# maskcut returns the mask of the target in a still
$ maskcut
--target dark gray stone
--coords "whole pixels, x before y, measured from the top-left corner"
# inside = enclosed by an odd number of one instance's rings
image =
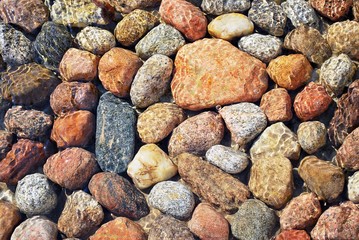
[[[250,0],[203,0],[201,6],[202,10],[208,14],[219,15],[232,12],[242,12],[248,10],[250,7]]]
[[[319,29],[319,19],[315,12],[315,11],[311,6],[309,2],[304,0],[288,0],[284,2],[281,5],[287,16],[291,21],[293,25],[293,26],[298,27],[302,24],[318,29]]]

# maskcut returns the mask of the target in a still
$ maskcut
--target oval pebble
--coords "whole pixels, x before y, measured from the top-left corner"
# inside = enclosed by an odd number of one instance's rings
[[[116,46],[116,40],[114,35],[109,31],[101,28],[90,26],[88,26],[81,30],[76,36],[75,40],[78,45],[79,45],[80,49],[86,50],[93,53],[94,54],[98,55],[102,55],[104,54],[111,49]]]
[[[29,239],[29,240],[33,239],[52,240],[57,239],[58,230],[56,224],[48,219],[47,217],[41,216],[35,216],[27,219],[18,226],[15,229],[12,235],[11,236],[11,240],[18,240]]]
[[[348,199],[355,203],[359,203],[359,171],[358,171],[353,174],[353,175],[349,177],[348,182]]]
[[[318,121],[308,121],[300,124],[297,131],[298,139],[299,143],[304,151],[305,151],[309,154],[313,154],[326,144],[326,128],[324,124]]]

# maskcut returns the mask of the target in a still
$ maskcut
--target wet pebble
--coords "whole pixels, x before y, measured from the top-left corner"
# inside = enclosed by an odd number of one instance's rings
[[[11,240],[33,239],[52,240],[57,238],[58,230],[57,231],[57,226],[54,222],[50,221],[47,217],[43,216],[35,216],[31,218],[29,218],[16,227],[12,235],[11,236]]]
[[[326,144],[326,128],[324,124],[318,121],[308,121],[300,124],[297,131],[298,139],[299,142],[303,150],[307,152],[308,154],[312,154],[316,152],[322,147]]]
[[[3,240],[10,239],[10,237],[12,233],[16,226],[20,223],[21,219],[21,216],[18,208],[14,205],[8,202],[0,200],[0,239]]]
[[[221,15],[226,13],[235,12],[243,12],[249,9],[250,7],[250,1],[248,0],[238,0],[234,1],[222,0],[203,0],[201,6],[201,7],[205,13],[215,15]]]
[[[193,240],[195,239],[185,222],[178,220],[168,215],[161,215],[157,217],[152,225],[148,235],[148,240],[170,239],[183,240]]]
[[[261,99],[260,106],[260,107],[270,122],[278,122],[278,121],[282,122],[291,120],[293,115],[292,112],[292,103],[290,95],[289,95],[287,90],[283,88],[277,88],[269,91],[264,94],[263,95]]]
[[[354,203],[359,203],[359,171],[358,171],[353,174],[353,175],[349,177],[348,182],[348,199]]]
[[[287,0],[281,4],[282,7],[287,16],[291,21],[294,27],[298,27],[301,25],[305,25],[318,29],[319,27],[319,19],[314,10],[311,6],[309,2],[304,0]]]
[[[359,170],[359,160],[358,156],[359,148],[359,128],[357,128],[349,134],[345,139],[343,143],[339,149],[338,149],[336,157],[336,161],[340,167],[350,171],[355,171]]]

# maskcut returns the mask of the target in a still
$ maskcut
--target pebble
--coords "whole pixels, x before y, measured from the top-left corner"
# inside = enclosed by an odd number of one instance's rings
[[[136,9],[142,9],[154,7],[160,4],[161,0],[119,0],[115,1],[109,0],[100,0],[100,2],[107,2],[115,8],[116,10],[117,11],[125,14],[133,11]],[[95,0],[98,2],[99,2],[99,0]]]
[[[148,240],[158,240],[162,239],[163,240],[167,239],[186,240],[193,240],[195,239],[185,222],[178,220],[168,215],[159,215],[155,220],[151,226],[148,236]]]
[[[314,193],[304,193],[292,199],[285,207],[280,215],[280,223],[281,229],[305,229],[315,225],[322,212],[320,202],[317,197]]]
[[[68,237],[83,237],[96,228],[96,226],[99,226],[104,218],[104,214],[103,210],[101,206],[91,195],[80,190],[80,191],[73,192],[70,196],[68,196],[66,201],[65,206],[59,218],[58,223],[58,229]]]
[[[359,21],[359,2],[356,0],[354,0],[353,3],[353,10],[352,8],[353,12],[354,20],[357,21]]]
[[[169,89],[173,67],[173,61],[168,57],[164,55],[159,54],[155,54],[148,59],[138,70],[135,76],[131,86],[130,93],[131,100],[133,104],[137,107],[141,108],[145,108],[159,101],[160,99]]]
[[[57,196],[54,190],[53,182],[52,184],[45,175],[39,173],[35,173],[26,176],[18,182],[18,184],[16,188],[15,197],[17,205],[21,212],[27,215],[27,216],[31,216],[50,213],[54,209],[56,208],[57,202]]]
[[[149,32],[136,44],[135,48],[136,52],[141,58],[145,60],[156,54],[160,54],[165,55],[169,57],[175,55],[180,48],[185,45],[185,39],[178,30],[171,26],[163,23],[154,28]]]
[[[84,110],[77,111],[71,112],[63,116],[59,116],[54,122],[51,134],[51,140],[55,141],[58,148],[75,147],[84,147],[88,145],[95,133],[96,118],[94,114],[88,111]]]
[[[142,228],[141,227],[141,226],[136,223],[125,217],[118,217],[104,224],[97,230],[95,234],[90,237],[89,240],[101,240],[110,238],[113,239],[127,239],[142,240],[146,240],[147,238],[146,234]]]
[[[281,4],[282,7],[287,16],[291,21],[291,22],[295,28],[299,27],[300,25],[304,25],[318,29],[319,29],[319,19],[315,12],[315,11],[311,6],[309,2],[304,0],[287,0]]]
[[[64,82],[65,81],[79,81],[77,80],[86,81],[90,81],[94,80],[97,76],[97,71],[98,65],[100,58],[97,56],[87,51],[80,50],[75,48],[69,48],[66,52],[62,58],[59,67],[60,74]]]
[[[284,33],[284,29],[286,25],[287,19],[286,14],[281,6],[271,0],[257,0],[252,2],[252,4],[248,14],[249,19],[254,22],[254,24],[265,31],[274,36],[282,36]]]
[[[191,231],[192,232],[201,239],[229,239],[229,225],[226,219],[209,204],[207,203],[200,203],[196,208],[193,213],[191,220],[188,222],[188,226]]]
[[[121,45],[126,46],[131,46],[135,44],[139,40],[150,30],[154,27],[159,23],[159,19],[156,15],[151,12],[139,9],[136,9],[124,17],[117,25],[114,31],[117,40]]]
[[[250,154],[252,162],[263,157],[273,157],[277,155],[281,155],[291,160],[298,160],[300,155],[301,148],[296,134],[291,131],[288,127],[281,122],[278,122],[266,128],[256,141],[255,141],[250,150]]]
[[[269,91],[264,94],[263,95],[260,102],[260,107],[270,122],[283,122],[291,120],[293,115],[292,112],[292,103],[291,98],[288,92],[285,88],[277,88]]]
[[[326,89],[329,94],[336,97],[342,94],[345,87],[350,84],[356,71],[356,67],[353,61],[345,54],[341,54],[337,56],[333,56],[324,62],[320,69],[320,76],[319,81]]]
[[[303,54],[292,54],[288,55],[283,55],[271,60],[268,66],[267,71],[270,77],[275,83],[284,88],[288,90],[295,90],[306,83],[310,79],[313,69],[310,63],[307,59]]]
[[[105,89],[110,91],[110,92],[119,97],[128,97],[130,93],[130,88],[133,80],[138,70],[143,64],[140,58],[133,52],[129,50],[121,48],[116,47],[105,53],[100,60],[98,68],[99,77]]]
[[[4,119],[4,123],[7,131],[14,133],[20,138],[25,138],[34,140],[35,139],[46,135],[47,131],[51,128],[53,123],[52,116],[44,113],[44,112],[36,110],[27,110],[21,106],[14,106],[6,112]]]
[[[127,103],[122,101],[109,92],[107,92],[101,96],[97,109],[96,138],[95,149],[96,147],[96,156],[98,163],[103,171],[109,171],[117,173],[122,173],[126,171],[128,163],[131,161],[134,155],[135,142],[136,114],[133,108]]]
[[[42,165],[46,158],[45,153],[44,146],[42,143],[33,141],[26,139],[19,139],[18,142],[13,145],[11,149],[7,154],[5,158],[0,161],[0,181],[12,185],[16,185],[18,181],[41,165]]]
[[[302,230],[285,230],[280,233],[280,234],[276,236],[275,240],[294,240],[298,239],[303,240],[310,240],[310,237],[306,231]]]
[[[305,25],[301,25],[296,28],[287,34],[284,40],[284,47],[293,51],[301,53],[306,56],[309,61],[314,63],[320,65],[329,58],[332,54],[331,49],[327,41],[321,34],[317,29]]]
[[[3,240],[10,239],[10,237],[12,233],[15,228],[21,221],[21,216],[19,211],[17,207],[10,203],[5,201],[0,200],[0,239]]]
[[[346,21],[337,22],[329,26],[327,33],[327,40],[334,54],[338,54],[343,53],[348,55],[351,59],[355,60],[359,60],[359,22],[346,20]]]
[[[14,104],[19,105],[39,105],[49,100],[50,95],[56,87],[60,82],[60,81],[53,72],[41,65],[36,63],[31,63],[29,64],[22,65],[15,68],[2,73],[1,76],[2,81],[0,83],[1,94],[1,98],[10,101]]]
[[[132,179],[136,187],[140,189],[144,189],[156,184],[156,183],[167,180],[176,175],[177,173],[177,167],[173,164],[168,155],[155,144],[147,144],[142,146],[128,166],[127,173]]]
[[[127,217],[131,219],[138,219],[145,216],[149,214],[149,209],[144,196],[140,191],[136,188],[126,179],[120,176],[115,173],[109,172],[101,172],[96,174],[92,177],[88,186],[91,193],[98,202],[112,213],[116,215]]]
[[[208,149],[208,150],[205,155],[207,161],[217,167],[228,173],[233,174],[237,174],[243,171],[247,168],[249,162],[247,154],[243,152],[236,150],[233,149],[229,147],[221,145],[215,145]]]
[[[175,127],[176,127],[186,119],[186,115],[182,109],[176,105],[172,103],[157,103],[148,107],[144,112],[139,115],[137,123],[137,129],[140,138],[142,142],[147,143],[157,143],[161,141],[169,135]]]
[[[244,102],[240,103],[223,107],[224,108],[219,109],[219,113],[224,120],[225,123],[231,134],[232,141],[242,146],[250,142],[267,127],[267,120],[266,116],[262,110],[256,104]]]
[[[6,155],[11,149],[13,141],[13,135],[12,133],[5,130],[0,130],[0,160],[4,159],[6,156]]]
[[[326,210],[320,217],[315,227],[311,232],[312,239],[326,239],[330,240],[343,239],[358,239],[359,235],[359,224],[358,226],[359,218],[359,210],[356,205],[349,201],[350,202],[345,202],[338,206],[333,206]]]
[[[53,155],[48,158],[43,168],[44,173],[50,180],[64,188],[71,190],[80,189],[84,187],[85,185],[96,172],[98,172],[98,167],[96,159],[94,154],[83,149],[74,147],[75,148],[68,148]]]
[[[212,20],[208,26],[208,30],[209,34],[213,37],[222,39],[230,41],[236,38],[251,34],[254,30],[254,26],[252,22],[244,15],[239,13],[230,13],[224,14],[219,16]]]
[[[168,145],[168,150],[170,157],[174,157],[182,153],[186,152],[195,154],[200,155],[204,155],[207,150],[212,146],[220,143],[224,135],[224,126],[223,121],[220,115],[216,113],[211,111],[207,111],[194,116],[187,119],[180,124],[174,129]]]
[[[358,156],[359,148],[359,128],[357,128],[349,134],[345,139],[343,143],[337,152],[336,159],[338,166],[350,171],[355,171],[359,170],[359,160]]]
[[[213,15],[221,15],[226,13],[235,12],[243,12],[249,9],[251,4],[249,0],[237,0],[233,1],[227,0],[203,0],[201,6],[201,7],[205,13]]]
[[[166,214],[178,219],[186,219],[190,217],[195,205],[195,201],[194,196],[188,187],[179,182],[169,181],[162,181],[164,182],[157,183],[151,190],[148,196],[148,202],[150,206],[157,209]]]
[[[258,101],[268,87],[268,78],[265,69],[265,64],[250,55],[239,50],[230,43],[224,40],[218,39],[203,39],[186,45],[179,50],[175,60],[175,66],[176,70],[171,83],[171,90],[176,104],[183,108],[196,111],[221,105],[226,105],[241,102],[253,102]]]
[[[263,35],[258,33],[254,33],[247,36],[241,37],[239,41],[238,40],[238,45],[239,49],[266,63],[270,62],[273,59],[280,55],[282,51],[282,47],[283,43],[280,39],[274,36],[268,35]]]
[[[95,85],[91,83],[87,82],[63,82],[57,86],[50,96],[50,105],[54,113],[59,116],[62,116],[74,111],[85,110],[95,112],[98,104],[99,92]]]
[[[222,171],[218,168],[196,156],[188,153],[183,153],[173,161],[177,163],[179,174],[184,182],[189,185],[192,191],[204,201],[209,203],[223,211],[229,213],[233,213],[237,211],[239,205],[249,198],[250,194],[248,187],[231,175]]]
[[[297,131],[298,139],[301,146],[303,150],[309,154],[312,154],[318,151],[321,147],[325,146],[327,137],[326,134],[326,128],[324,124],[318,121],[308,121],[300,124]]]
[[[109,31],[101,28],[90,26],[88,26],[81,30],[76,36],[75,40],[79,47],[79,48],[90,52],[97,55],[102,55],[104,54],[111,49],[115,47],[116,43],[116,40],[114,35]]]
[[[323,16],[328,18],[333,21],[337,21],[343,18],[349,11],[352,5],[353,1],[349,0],[350,1],[341,1],[321,0],[311,0],[309,1],[311,5],[317,12]]]
[[[52,240],[57,239],[58,229],[57,231],[57,226],[54,222],[50,221],[47,217],[43,216],[34,216],[30,218],[29,218],[16,227],[12,235],[11,236],[11,240],[36,239],[48,240]]]
[[[23,33],[15,29],[8,24],[0,22],[0,53],[3,60],[6,63],[10,66],[16,66],[32,62],[34,57],[34,52],[33,48],[32,43]]]
[[[359,202],[359,171],[358,171],[353,174],[353,175],[349,177],[348,182],[348,199],[354,203],[358,204]]]
[[[332,99],[328,94],[325,89],[321,84],[313,83],[315,82],[311,82],[306,86],[305,86],[303,90],[296,95],[293,106],[294,106],[294,110],[298,118],[302,121],[307,121],[312,119],[320,115],[326,111],[331,103]]]
[[[344,188],[345,177],[342,169],[334,165],[329,162],[319,159],[314,156],[308,156],[301,160],[298,170],[300,176],[304,181],[310,190],[317,195],[319,200],[324,200],[330,202],[334,201],[342,192]]]
[[[241,205],[236,213],[233,217],[231,224],[232,233],[236,238],[241,239],[251,240],[266,239],[270,239],[274,234],[278,224],[278,220],[276,215],[274,211],[266,206],[262,201],[251,199],[246,201]]]

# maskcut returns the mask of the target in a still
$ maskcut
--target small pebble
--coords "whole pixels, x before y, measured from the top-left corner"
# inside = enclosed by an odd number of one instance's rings
[[[359,150],[359,128],[357,128],[349,134],[345,139],[343,143],[339,149],[338,149],[336,157],[336,161],[340,167],[350,171],[355,171],[359,170],[359,158],[358,154]]]
[[[3,240],[10,239],[10,237],[12,233],[15,228],[21,221],[21,216],[18,208],[14,205],[8,202],[0,200],[0,239]]]
[[[5,130],[0,130],[0,160],[4,159],[6,156],[6,155],[11,149],[13,142],[13,135],[12,133]]]
[[[311,0],[309,1],[311,5],[317,12],[323,16],[328,18],[333,21],[337,21],[345,16],[349,11],[351,7],[353,2],[352,0],[346,1],[342,1],[322,0]]]
[[[348,184],[348,199],[354,203],[358,204],[359,202],[359,171],[358,171],[353,174],[353,175],[349,177]]]
[[[193,240],[195,239],[185,222],[178,220],[168,215],[159,215],[155,220],[151,226],[148,236],[148,240],[163,240],[167,239],[186,240]]]
[[[316,152],[322,147],[326,144],[326,128],[324,124],[318,121],[308,121],[300,124],[297,131],[298,139],[299,142],[303,150],[309,154],[312,154]]]
[[[275,240],[310,240],[310,237],[306,231],[302,230],[285,230],[280,233],[280,234],[276,236]]]
[[[26,239],[31,240],[31,239],[52,240],[57,239],[58,232],[56,224],[48,219],[47,217],[43,216],[35,216],[27,219],[18,226],[15,229],[12,235],[11,236],[11,240],[22,240]]]
[[[283,88],[277,88],[269,91],[264,94],[263,95],[261,99],[260,106],[260,107],[270,122],[282,122],[291,120],[293,115],[292,112],[292,103],[290,95],[289,95],[287,90]]]
[[[288,0],[284,2],[281,5],[288,18],[290,19],[293,26],[297,28],[301,25],[305,25],[318,29],[319,27],[319,19],[314,10],[311,6],[309,2],[304,0]]]
[[[233,1],[223,0],[203,0],[201,6],[201,7],[205,13],[213,15],[221,15],[226,13],[235,12],[243,12],[249,9],[251,4],[250,5],[250,0],[237,0]]]

